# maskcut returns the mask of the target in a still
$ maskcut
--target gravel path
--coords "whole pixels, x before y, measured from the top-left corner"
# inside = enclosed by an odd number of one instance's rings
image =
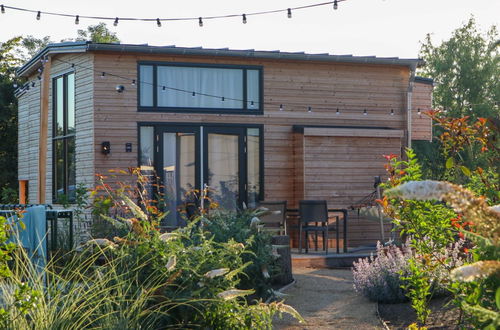
[[[293,270],[296,284],[284,292],[287,296],[284,301],[295,308],[306,320],[306,324],[300,324],[286,314],[281,320],[275,320],[274,329],[383,329],[376,315],[376,304],[359,295],[354,291],[352,281],[352,272],[347,269],[325,269],[297,268]]]

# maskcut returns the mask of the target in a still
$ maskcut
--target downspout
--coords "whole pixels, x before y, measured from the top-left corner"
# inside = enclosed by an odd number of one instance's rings
[[[412,98],[415,75],[416,68],[417,67],[414,66],[410,67],[410,74],[407,93],[407,143],[407,147],[410,148],[412,147]]]

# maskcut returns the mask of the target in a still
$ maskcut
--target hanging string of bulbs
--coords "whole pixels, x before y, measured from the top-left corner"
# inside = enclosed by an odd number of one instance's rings
[[[141,81],[140,84],[147,85],[166,91],[168,90],[190,94],[194,97],[199,96],[209,97],[218,99],[222,102],[227,101],[246,102],[250,103],[250,107],[258,106],[261,102],[257,101],[246,101],[242,99],[233,98],[225,96],[205,93],[198,91],[188,90],[165,85],[155,85],[152,83]],[[81,69],[91,71],[102,79],[109,77],[113,77],[128,82],[131,86],[135,87],[137,83],[136,79],[133,79],[108,72],[95,70],[94,68],[79,64],[77,64],[60,59],[56,59],[54,60],[68,65],[72,69],[78,68]],[[287,108],[298,107],[303,107],[303,104],[288,104],[286,105],[282,103],[265,101],[261,104],[272,107],[277,107],[279,111],[283,111]],[[25,83],[22,87],[18,88],[22,91],[28,91],[36,86],[36,80]],[[38,69],[37,79],[42,81],[42,74],[44,65],[47,61],[47,58],[41,59],[42,67]],[[307,106],[305,110],[309,113],[313,112],[313,106]],[[336,107],[335,111],[335,115],[341,115],[341,111],[340,107]],[[389,116],[394,116],[395,114],[394,108],[389,111]],[[368,115],[368,111],[365,107],[362,112],[364,116]],[[423,109],[422,111],[419,107],[416,112],[421,117]],[[19,86],[14,85],[14,89]]]
[[[288,8],[272,10],[260,11],[238,14],[215,15],[209,16],[186,17],[152,18],[126,17],[118,17],[83,15],[79,15],[56,12],[43,11],[4,5],[5,4],[0,5],[0,13],[5,14],[7,9],[15,11],[27,12],[36,14],[36,20],[40,20],[43,15],[74,18],[74,22],[77,26],[81,19],[112,21],[114,26],[118,26],[120,21],[155,22],[158,27],[162,27],[162,22],[189,21],[197,21],[199,26],[203,27],[205,21],[241,17],[243,25],[247,23],[247,18],[253,16],[257,16],[280,13],[286,13],[287,18],[292,18],[292,11],[296,11],[311,8],[323,6],[332,5],[334,10],[338,10],[338,4],[347,0],[336,0],[332,1],[318,3]]]

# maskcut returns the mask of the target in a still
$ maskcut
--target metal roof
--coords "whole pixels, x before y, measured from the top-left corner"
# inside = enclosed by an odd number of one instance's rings
[[[252,49],[244,50],[234,50],[226,48],[212,49],[208,48],[196,47],[158,46],[128,44],[110,44],[86,42],[66,42],[62,43],[49,44],[22,67],[18,69],[17,74],[21,76],[29,74],[40,65],[40,59],[47,55],[62,53],[91,52],[95,51],[101,52],[135,53],[203,56],[214,56],[237,57],[283,60],[315,61],[322,62],[331,62],[386,65],[406,66],[413,70],[424,62],[420,59],[407,59],[395,57],[360,56],[346,55],[334,55],[326,53],[314,54],[308,54],[304,52],[282,52],[278,50],[272,51],[261,51]]]

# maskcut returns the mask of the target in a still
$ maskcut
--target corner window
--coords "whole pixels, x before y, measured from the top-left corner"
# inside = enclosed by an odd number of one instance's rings
[[[53,136],[52,140],[53,154],[53,201],[57,203],[66,202],[71,202],[75,200],[76,177],[75,140],[75,73],[69,73],[53,79]]]
[[[224,66],[181,64],[149,63],[145,62],[139,64],[138,72],[139,88],[139,111],[171,111],[227,113],[262,114],[262,68],[253,66]]]

